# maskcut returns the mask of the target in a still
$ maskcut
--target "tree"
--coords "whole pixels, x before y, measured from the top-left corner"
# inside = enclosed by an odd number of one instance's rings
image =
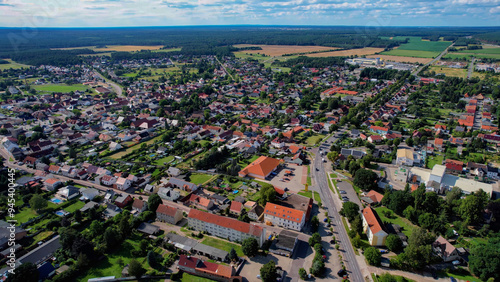
[[[158,263],[157,254],[152,250],[150,250],[147,254],[147,259],[149,266],[150,266],[155,269],[156,269],[161,265]]]
[[[398,252],[402,250],[403,245],[402,241],[397,234],[389,234],[386,239],[386,245],[389,250],[393,252]]]
[[[310,237],[308,242],[311,247],[315,246],[317,244],[321,244],[321,235],[317,232],[311,235],[313,236]]]
[[[380,265],[381,259],[381,255],[379,250],[374,247],[370,247],[366,249],[365,248],[364,254],[367,261],[370,265],[372,265],[376,266]]]
[[[414,145],[414,141],[411,137],[407,139],[406,138],[405,143],[410,147],[412,147]]]
[[[259,204],[262,204],[260,205],[265,206],[267,202],[274,202],[276,196],[276,192],[273,185],[269,184],[263,184],[259,192],[260,197],[259,200]]]
[[[489,239],[486,243],[481,243],[476,245],[472,247],[471,251],[471,255],[469,257],[469,267],[472,273],[477,276],[484,281],[491,278],[495,281],[500,280],[500,237],[494,237]]]
[[[321,276],[324,270],[325,266],[323,261],[321,260],[314,260],[312,265],[310,269],[310,273],[315,276]]]
[[[481,189],[480,191],[473,193],[465,198],[466,199],[461,200],[461,203],[459,207],[459,211],[460,215],[467,225],[473,224],[474,225],[481,223],[482,219],[482,214],[487,201],[487,196],[485,196],[485,192]]]
[[[146,270],[144,268],[137,260],[133,259],[129,262],[129,275],[134,277],[139,278],[146,273]]]
[[[75,229],[68,227],[64,228],[59,229],[60,238],[60,242],[63,249],[70,250],[74,241],[78,234],[78,233]]]
[[[19,266],[14,270],[14,274],[9,274],[7,280],[5,281],[10,282],[38,282],[39,280],[39,273],[35,264],[31,263],[24,263]]]
[[[235,261],[239,259],[238,258],[236,251],[235,252],[234,248],[231,248],[230,252],[229,253],[229,258],[231,261]]]
[[[259,245],[256,239],[254,238],[246,238],[242,243],[242,250],[245,255],[249,257],[252,257],[257,255],[258,253]]]
[[[81,254],[82,254],[86,255],[88,259],[93,260],[95,259],[95,254],[94,247],[93,243],[88,240],[82,236],[80,235],[78,236],[77,236],[72,245],[71,252],[73,257],[76,258]]]
[[[77,157],[77,153],[76,152],[73,148],[74,147],[70,147],[68,153],[69,157],[73,159]]]
[[[320,223],[318,218],[317,216],[313,216],[311,220],[311,230],[312,232],[316,232],[318,230],[319,224]]]
[[[38,212],[40,210],[48,206],[48,201],[45,199],[40,194],[36,194],[30,199],[29,203],[31,208],[36,211]]]
[[[307,273],[305,269],[304,268],[300,268],[299,271],[299,277],[303,280],[307,279]]]
[[[349,219],[349,221],[353,220],[359,213],[359,207],[356,203],[352,202],[344,202],[342,206],[342,208],[339,213]]]
[[[122,235],[122,238],[124,238],[128,236],[131,230],[131,228],[128,215],[124,215],[120,221],[119,224],[119,230]]]
[[[275,263],[272,259],[271,261],[270,261],[261,267],[260,271],[261,279],[265,282],[275,282],[278,276],[277,273]]]
[[[366,191],[373,189],[376,187],[376,182],[378,178],[377,174],[374,172],[370,170],[366,169],[360,169],[355,172],[355,176],[353,182],[353,184],[362,189]]]
[[[152,194],[148,199],[148,209],[153,212],[157,212],[156,211],[159,205],[163,203],[162,200],[158,194]]]

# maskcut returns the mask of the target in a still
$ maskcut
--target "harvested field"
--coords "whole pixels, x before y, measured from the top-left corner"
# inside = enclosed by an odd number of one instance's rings
[[[433,60],[430,58],[425,58],[405,57],[400,56],[382,55],[369,55],[371,56],[367,56],[367,58],[377,58],[377,57],[386,61],[390,61],[406,63],[420,63],[425,64]]]
[[[106,47],[108,48],[96,48],[96,46],[70,47],[72,48],[52,48],[52,50],[63,50],[84,49],[89,49],[93,50],[97,52],[106,52],[117,51],[130,52],[144,50],[158,50],[163,47],[162,45],[154,46],[144,46],[122,45],[110,45]]]
[[[380,52],[381,52],[385,49],[381,48],[378,48],[366,47],[367,48],[354,49],[344,50],[338,51],[326,52],[311,54],[306,55],[306,56],[311,57],[326,57],[341,56],[345,56],[358,55],[356,56],[371,55]]]
[[[263,50],[244,50],[240,52],[256,54],[258,53],[263,54],[270,56],[281,56],[285,54],[292,54],[313,52],[334,50],[339,49],[334,47],[316,46],[305,46],[283,45],[265,45],[243,44],[233,45],[237,48],[252,47],[261,47]]]

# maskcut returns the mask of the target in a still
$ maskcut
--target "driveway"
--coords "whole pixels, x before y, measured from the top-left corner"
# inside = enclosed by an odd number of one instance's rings
[[[270,180],[270,183],[278,187],[283,188],[287,188],[291,191],[295,193],[305,189],[305,186],[301,182],[303,174],[304,166],[300,166],[295,164],[287,164],[280,170],[279,170],[278,174]],[[292,173],[291,175],[285,176],[286,171],[291,171]],[[306,172],[307,174],[307,169]]]

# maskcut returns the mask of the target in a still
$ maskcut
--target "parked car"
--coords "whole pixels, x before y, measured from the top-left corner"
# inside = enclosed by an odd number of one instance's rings
[[[325,217],[323,221],[326,222],[327,222],[328,219],[326,218]]]
[[[380,252],[382,254],[388,253],[388,251],[383,249],[381,249]]]
[[[334,234],[331,232],[327,232],[327,236],[332,236]]]
[[[347,275],[347,273],[345,269],[341,269],[337,272],[338,276],[343,277],[345,275]]]
[[[343,190],[339,190],[340,194],[347,194],[346,191]]]

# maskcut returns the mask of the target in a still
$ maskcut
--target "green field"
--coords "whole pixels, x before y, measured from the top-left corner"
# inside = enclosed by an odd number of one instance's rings
[[[24,223],[28,221],[32,218],[34,218],[38,216],[38,214],[30,208],[25,207],[17,214],[15,214],[14,220],[16,220],[18,224]]]
[[[232,247],[236,252],[239,257],[245,256],[244,255],[242,251],[241,246],[242,245],[232,243],[222,240],[210,237],[206,237],[201,243],[205,245],[212,246],[212,247],[227,251],[229,253]]]
[[[182,48],[170,48],[166,49],[153,50],[150,52],[170,52],[177,51],[181,51]]]
[[[197,184],[201,184],[209,180],[213,177],[212,175],[204,174],[192,174],[190,177],[190,182],[199,185]]]
[[[163,163],[168,163],[174,159],[174,156],[166,156],[166,157],[159,159],[155,161],[155,165],[159,166],[163,166],[165,164]]]
[[[9,68],[15,69],[26,68],[31,67],[28,65],[20,64],[9,59],[2,59],[5,60],[11,63],[7,64],[0,64],[0,70],[11,69]]]
[[[458,52],[462,53],[466,53],[483,54],[499,54],[500,56],[500,48],[483,48],[485,49],[469,50],[461,50]]]
[[[443,74],[448,77],[455,77],[466,78],[467,76],[468,71],[467,69],[463,69],[451,68],[439,66],[431,66],[429,69],[429,71],[433,71],[437,74]]]
[[[35,89],[39,92],[48,92],[46,93],[53,92],[57,92],[68,93],[72,91],[84,91],[88,89],[89,89],[89,87],[82,84],[66,85],[68,84],[47,84],[43,85],[36,85],[30,86]]]
[[[427,167],[427,168],[431,169],[435,166],[433,165],[440,164],[438,165],[442,164],[443,159],[443,155],[439,154],[438,154],[434,156],[428,156]]]
[[[414,225],[408,220],[399,216],[392,211],[385,207],[377,207],[379,208],[375,208],[382,222],[387,222],[391,223],[396,224],[402,227],[403,231],[402,231],[405,235],[409,237],[413,231]],[[382,212],[384,211],[390,211],[392,214],[392,218],[387,218]]]
[[[488,59],[499,59],[500,61],[500,54],[495,54],[475,53],[467,53],[460,52],[456,53],[450,53],[446,54],[443,58],[450,59],[462,59],[467,60],[471,57],[473,57],[481,59],[481,58]]]
[[[392,39],[397,39],[401,40],[406,38],[410,38],[409,42],[401,45],[396,49],[390,50],[391,51],[382,52],[381,55],[386,55],[405,56],[410,57],[429,58],[433,58],[437,56],[449,46],[452,43],[448,41],[425,41],[420,38],[422,37],[397,37]]]
[[[195,276],[188,273],[184,272],[180,281],[185,282],[212,282],[215,281],[207,278]]]
[[[71,205],[64,208],[65,211],[72,213],[76,211],[77,210],[81,209],[85,204],[85,203],[81,201],[78,201],[76,202]]]

